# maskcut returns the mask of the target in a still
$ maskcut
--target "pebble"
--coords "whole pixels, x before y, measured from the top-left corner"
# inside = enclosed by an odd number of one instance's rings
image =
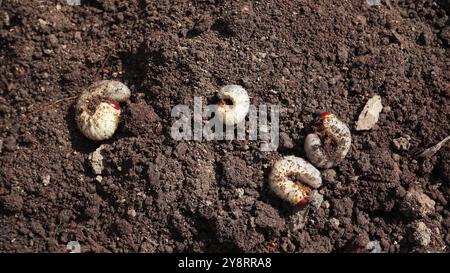
[[[67,4],[72,6],[77,5],[81,5],[81,0],[66,0]]]
[[[409,238],[410,241],[417,244],[421,246],[427,246],[431,243],[431,239],[432,231],[427,227],[425,223],[421,222],[417,222],[413,224],[411,228],[411,232]]]
[[[237,188],[235,191],[238,197],[238,198],[242,198],[244,196],[245,192],[246,191],[242,188]]]
[[[90,156],[89,154],[89,158],[91,165],[92,169],[94,173],[94,174],[98,175],[102,174],[102,172],[104,168],[104,157],[102,153],[106,146],[104,143],[103,145],[100,145]]]
[[[411,146],[410,142],[411,138],[409,135],[405,135],[405,137],[400,137],[393,140],[393,142],[394,148],[400,151],[407,151],[409,150]]]
[[[0,19],[4,26],[9,27],[10,25],[10,18],[7,12],[6,11],[2,11],[1,13],[0,11]]]
[[[136,217],[137,214],[135,210],[133,209],[129,209],[127,212],[128,215],[133,218]]]
[[[321,194],[316,190],[315,190],[311,192],[310,197],[310,205],[316,210],[320,207],[324,199],[323,195]]]
[[[335,229],[339,227],[340,223],[340,221],[339,220],[335,218],[331,218],[329,221],[331,227]]]
[[[381,101],[381,97],[379,95],[375,95],[370,99],[367,102],[364,108],[360,114],[356,125],[356,130],[359,131],[365,130],[369,130],[378,122],[379,116],[380,113],[383,108]]]
[[[377,6],[381,5],[381,0],[366,0],[366,3],[370,6]]]
[[[371,253],[381,253],[382,251],[382,249],[379,241],[371,241],[367,244],[366,249]]]
[[[48,173],[48,175],[45,175],[41,177],[42,182],[44,186],[48,186],[50,183],[51,177]]]

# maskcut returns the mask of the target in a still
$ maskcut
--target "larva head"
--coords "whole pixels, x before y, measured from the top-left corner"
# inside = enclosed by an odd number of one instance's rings
[[[323,127],[327,127],[327,123],[328,124],[336,117],[330,112],[322,112],[320,115],[318,120],[317,121],[315,126],[319,133],[325,128]]]
[[[293,201],[294,205],[297,205],[304,206],[308,204],[309,204],[310,200],[311,199],[309,195],[311,191],[311,188],[306,185],[299,183],[298,186],[298,194],[296,198],[295,197]]]
[[[320,119],[322,119],[322,120],[327,118],[333,115],[331,112],[322,112],[320,115]]]

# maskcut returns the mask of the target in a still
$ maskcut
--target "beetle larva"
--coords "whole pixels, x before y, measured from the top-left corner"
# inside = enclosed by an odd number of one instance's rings
[[[94,83],[82,92],[76,103],[76,123],[83,135],[92,140],[97,141],[108,139],[114,134],[119,124],[121,111],[119,103],[128,100],[131,94],[129,88],[119,81],[105,80]]]
[[[323,112],[320,116],[319,122],[315,132],[307,135],[304,145],[305,152],[309,160],[316,166],[320,168],[331,168],[344,159],[351,147],[351,134],[347,125],[338,119],[330,112]]]
[[[220,100],[218,104],[218,111],[217,113],[221,118],[225,124],[232,125],[236,124],[244,120],[249,110],[250,102],[248,94],[246,90],[242,86],[236,85],[226,85],[221,88],[218,94]]]
[[[315,167],[305,160],[299,157],[291,156],[287,156],[276,162],[269,177],[269,185],[273,192],[283,200],[293,205],[305,205],[309,203],[310,193],[313,189],[320,187],[322,183],[320,172]]]

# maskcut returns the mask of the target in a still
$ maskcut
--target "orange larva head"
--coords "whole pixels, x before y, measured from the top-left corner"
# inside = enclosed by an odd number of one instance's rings
[[[302,183],[301,182],[298,186],[298,190],[300,191],[300,198],[299,198],[296,200],[294,200],[294,204],[297,205],[303,206],[307,205],[310,201],[310,197],[309,195],[311,191],[311,189],[309,186],[305,185]]]
[[[333,116],[334,115],[330,112],[322,112],[320,115],[320,119],[323,120]]]

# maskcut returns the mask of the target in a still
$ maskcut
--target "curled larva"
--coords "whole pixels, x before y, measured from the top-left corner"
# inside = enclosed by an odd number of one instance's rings
[[[249,110],[250,102],[249,97],[246,90],[242,87],[238,85],[226,85],[221,88],[218,94],[219,100],[217,114],[222,119],[225,124],[232,125],[236,124],[244,120]]]
[[[121,111],[119,103],[128,100],[131,94],[129,88],[119,81],[105,80],[94,83],[82,92],[76,103],[76,123],[81,132],[88,138],[95,141],[99,141],[107,139],[113,135],[117,128],[119,123]]]
[[[286,156],[275,163],[269,177],[269,185],[272,191],[283,200],[293,205],[306,205],[310,200],[310,194],[312,190],[321,186],[322,182],[320,172],[315,167],[305,160],[301,158],[293,156]]]
[[[351,134],[347,125],[338,119],[330,112],[325,112],[320,115],[319,122],[315,132],[307,135],[304,145],[304,149],[307,157],[316,167],[323,168],[331,168],[344,159],[350,149],[351,143]]]

